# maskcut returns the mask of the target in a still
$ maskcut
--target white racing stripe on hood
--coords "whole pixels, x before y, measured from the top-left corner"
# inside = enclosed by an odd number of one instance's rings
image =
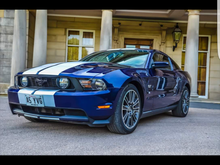
[[[42,66],[35,67],[24,72],[22,73],[25,74],[36,74],[41,70],[48,67],[59,64],[57,63],[49,63],[51,64],[40,65]]]
[[[62,72],[70,68],[80,65],[86,63],[84,62],[65,62],[67,63],[63,63],[59,65],[55,66],[53,66],[44,70],[39,73],[39,75],[58,75]]]

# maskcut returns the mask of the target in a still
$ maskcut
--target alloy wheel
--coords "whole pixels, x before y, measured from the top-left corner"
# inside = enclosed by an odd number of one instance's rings
[[[122,104],[122,119],[124,124],[126,128],[131,129],[136,126],[137,123],[139,118],[140,112],[140,100],[138,95],[135,90],[131,89],[127,91],[123,99]]]
[[[182,109],[184,114],[187,114],[188,113],[189,105],[189,94],[188,90],[185,90],[183,94],[182,101]]]

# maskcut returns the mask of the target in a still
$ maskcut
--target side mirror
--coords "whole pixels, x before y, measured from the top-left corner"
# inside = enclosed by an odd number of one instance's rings
[[[169,68],[169,63],[167,62],[155,62],[152,64],[152,68]]]

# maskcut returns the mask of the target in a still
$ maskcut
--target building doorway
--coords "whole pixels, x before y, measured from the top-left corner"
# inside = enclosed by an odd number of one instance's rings
[[[153,49],[153,39],[137,39],[129,38],[125,38],[124,41],[124,48],[140,48],[149,49]]]

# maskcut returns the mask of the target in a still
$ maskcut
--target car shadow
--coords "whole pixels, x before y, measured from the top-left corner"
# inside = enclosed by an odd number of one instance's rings
[[[161,120],[167,117],[173,117],[172,112],[171,111],[167,111],[169,112],[165,112],[160,114],[155,115],[140,119],[139,124],[146,124],[148,121],[148,123],[155,122],[159,120]]]
[[[24,122],[23,122],[19,125],[16,126],[16,128],[21,127],[19,128],[26,129],[32,132],[39,131],[48,134],[56,134],[57,137],[57,132],[64,135],[64,134],[73,135],[90,135],[94,136],[101,135],[105,134],[106,136],[113,135],[121,135],[112,133],[108,130],[106,126],[102,127],[91,127],[87,125],[70,123],[60,122],[51,121],[39,122],[31,122],[24,119]],[[160,114],[144,118],[139,121],[139,124],[144,125],[145,125],[148,123],[153,123],[162,120],[167,117],[172,116],[172,113],[170,112],[167,112]]]
[[[79,135],[86,134],[90,134],[88,135],[95,134],[105,134],[109,132],[107,128],[105,127],[90,127],[87,125],[78,124],[61,122],[50,121],[40,122],[42,123],[26,121],[24,122],[22,122],[21,125],[22,128],[34,131],[38,131],[48,133],[52,133],[56,134],[58,132],[61,134],[69,134],[71,135],[76,134],[74,135],[81,134]]]
[[[198,108],[209,109],[213,109],[220,110],[220,104],[214,103],[209,103],[195,102],[190,102],[190,108]]]

